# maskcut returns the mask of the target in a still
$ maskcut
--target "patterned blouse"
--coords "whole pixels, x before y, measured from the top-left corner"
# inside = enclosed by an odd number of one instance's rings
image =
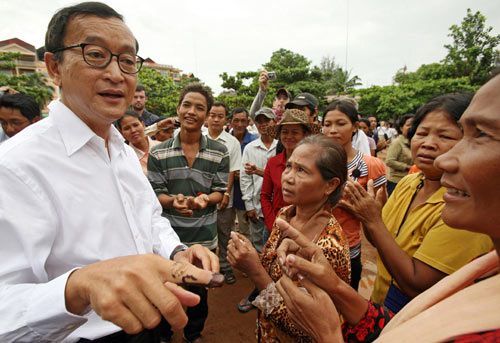
[[[259,309],[257,321],[257,336],[258,342],[312,342],[312,338],[294,324],[287,314],[286,307],[282,301],[267,317]],[[328,211],[329,220],[327,224],[319,235],[316,244],[322,248],[324,254],[339,277],[347,283],[349,283],[350,275],[350,267],[349,244],[340,226],[334,216]],[[261,263],[274,282],[278,281],[282,275],[281,268],[277,260],[277,256],[276,251],[283,239],[282,233],[274,222],[271,234],[263,250],[261,257]],[[290,205],[280,210],[277,217],[289,222],[295,213],[295,205]]]

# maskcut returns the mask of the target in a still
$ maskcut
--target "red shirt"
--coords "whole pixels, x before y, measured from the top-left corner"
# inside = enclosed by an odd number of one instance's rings
[[[261,192],[261,204],[264,217],[264,221],[268,230],[271,231],[276,217],[280,209],[288,204],[284,202],[281,189],[281,177],[286,165],[286,158],[284,151],[269,159],[266,165]]]

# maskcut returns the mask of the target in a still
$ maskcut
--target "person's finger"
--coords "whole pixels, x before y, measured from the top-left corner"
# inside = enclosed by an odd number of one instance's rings
[[[123,302],[132,313],[140,320],[143,327],[147,329],[153,329],[159,324],[161,319],[161,315],[157,308],[152,304],[150,300],[142,292],[138,292],[134,289],[130,289],[129,291],[125,290],[120,293]]]
[[[163,278],[163,282],[169,281],[178,284],[189,284],[204,285],[208,287],[217,287],[222,286],[225,277],[221,274],[208,271],[198,268],[189,263],[166,260],[163,259],[160,271]]]
[[[136,334],[142,331],[144,328],[139,319],[124,305],[120,304],[121,305],[115,305],[112,311],[102,311],[99,309],[94,307],[95,312],[100,315],[103,320],[111,322],[123,329],[127,334]]]
[[[164,283],[164,284],[167,289],[174,294],[183,306],[186,306],[191,307],[195,306],[199,303],[200,299],[199,295],[193,293],[181,287],[176,284],[169,282]]]
[[[368,194],[374,198],[375,198],[375,193],[373,179],[369,179],[367,183],[367,190]]]
[[[249,246],[247,245],[252,243],[243,235],[234,231],[231,231],[230,235],[237,250],[238,250],[244,247],[248,247]]]
[[[313,298],[318,299],[320,299],[325,296],[325,295],[329,297],[327,293],[321,288],[316,285],[315,283],[311,282],[308,278],[304,277],[303,278],[299,278],[301,286],[303,286]]]
[[[289,238],[285,238],[281,243],[276,250],[278,260],[281,265],[284,265],[285,263],[286,256],[290,253],[296,253],[300,248],[300,247],[296,242]]]
[[[177,331],[183,328],[187,323],[187,316],[180,302],[177,298],[163,283],[159,286],[155,283],[150,282],[145,287],[145,291],[146,295],[153,305],[159,310],[162,315],[169,323],[174,331]]]
[[[201,263],[202,266],[204,270],[216,272],[220,271],[219,270],[219,265],[217,256],[204,247],[199,246],[192,252],[194,253],[194,257],[198,259]]]
[[[289,238],[295,241],[298,245],[302,247],[306,247],[315,243],[313,243],[306,237],[284,220],[280,218],[277,218],[275,222],[280,230],[283,232],[284,236]]]
[[[318,277],[321,271],[321,266],[302,257],[295,255],[291,254],[286,257],[286,264],[291,267],[299,271],[303,275],[310,275],[314,277]]]

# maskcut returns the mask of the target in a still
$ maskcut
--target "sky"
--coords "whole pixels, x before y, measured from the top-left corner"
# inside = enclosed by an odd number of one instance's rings
[[[446,56],[444,45],[452,41],[447,35],[452,24],[460,24],[468,8],[481,11],[487,18],[487,25],[492,26],[495,34],[500,33],[500,4],[498,0],[421,0],[417,1],[399,0],[254,0],[250,1],[232,0],[165,0],[161,1],[145,0],[105,0],[106,3],[122,14],[140,44],[139,56],[148,57],[158,63],[171,65],[188,73],[192,73],[212,88],[217,95],[222,89],[220,75],[224,71],[232,75],[239,71],[257,71],[268,61],[274,51],[284,48],[303,55],[314,65],[319,65],[323,56],[333,57],[338,64],[360,77],[364,87],[390,84],[395,73],[405,66],[412,72],[423,64],[438,62]],[[47,25],[52,15],[59,9],[77,3],[64,0],[21,0],[11,1],[1,0],[0,5],[0,40],[19,38],[37,47],[42,46]]]

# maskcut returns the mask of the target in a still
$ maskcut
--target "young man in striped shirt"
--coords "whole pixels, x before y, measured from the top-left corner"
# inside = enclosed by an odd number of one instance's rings
[[[179,134],[153,148],[148,159],[148,177],[153,187],[163,208],[163,216],[167,217],[182,242],[187,245],[200,244],[215,252],[217,245],[217,204],[221,201],[226,190],[229,171],[229,156],[226,146],[203,135],[201,129],[214,100],[210,91],[200,84],[190,84],[182,91],[177,108],[177,113],[180,119],[181,127]],[[187,310],[189,321],[184,330],[185,340],[189,342],[201,342],[201,335],[208,312],[207,291],[205,287],[190,286],[188,290],[200,295],[200,304]]]

